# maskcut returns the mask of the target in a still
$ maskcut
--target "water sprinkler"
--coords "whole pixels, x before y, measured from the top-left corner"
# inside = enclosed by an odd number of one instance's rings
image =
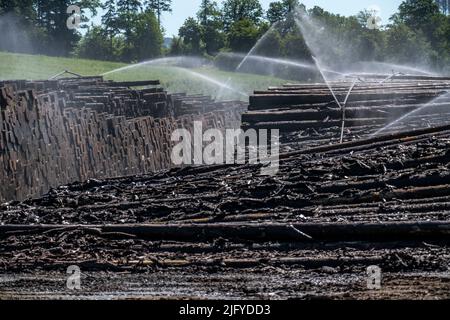
[[[83,76],[79,74],[66,70],[63,71],[49,78],[48,80],[53,80],[65,74],[68,74],[73,75],[79,78],[82,78]]]
[[[389,76],[381,81],[380,84],[382,84],[386,82],[387,81],[388,81],[397,76],[405,75],[404,73],[400,72],[396,72],[392,71],[394,72]]]

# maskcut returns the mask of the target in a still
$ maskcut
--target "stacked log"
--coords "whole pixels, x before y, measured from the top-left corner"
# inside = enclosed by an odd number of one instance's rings
[[[445,96],[450,89],[450,82],[449,78],[428,77],[422,78],[398,76],[390,78],[386,83],[373,79],[364,82],[360,79],[355,82],[336,82],[330,84],[334,92],[335,98],[326,84],[288,84],[281,87],[273,87],[265,91],[255,91],[254,95],[250,97],[249,111],[243,114],[242,119],[244,128],[266,129],[279,129],[282,133],[282,139],[285,143],[285,147],[290,146],[296,149],[339,141],[341,134],[341,128],[345,128],[344,140],[351,140],[369,136],[398,118],[415,110],[439,97],[447,97],[436,101],[426,111],[411,115],[408,120],[391,127],[385,133],[442,125],[450,120],[450,96]]]
[[[67,79],[37,82],[22,81],[1,83],[0,92],[0,162],[1,166],[0,177],[4,182],[0,187],[0,201],[17,200],[44,194],[52,187],[76,181],[148,173],[171,167],[171,133],[177,128],[191,128],[193,121],[202,121],[205,128],[224,128],[237,123],[243,106],[242,102],[231,102],[217,105],[207,97],[202,97],[200,101],[208,101],[208,107],[193,109],[191,114],[179,111],[168,94],[155,81],[114,83],[98,77],[76,79]],[[132,89],[131,86],[144,86],[152,86],[142,89]],[[185,100],[192,101],[191,97],[185,96]]]

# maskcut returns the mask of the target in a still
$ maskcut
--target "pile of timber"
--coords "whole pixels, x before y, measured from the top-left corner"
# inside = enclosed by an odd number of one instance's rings
[[[19,200],[47,193],[50,188],[76,181],[85,181],[91,178],[104,178],[152,172],[171,167],[170,155],[172,142],[171,135],[176,128],[191,128],[194,121],[202,121],[205,128],[236,128],[244,107],[242,102],[233,101],[216,104],[208,98],[201,99],[208,102],[205,108],[196,107],[190,114],[183,104],[182,112],[173,101],[183,101],[183,97],[179,95],[175,100],[160,87],[158,81],[118,82],[106,81],[99,77],[89,77],[42,81],[0,81],[0,179],[4,182],[0,186],[0,201]],[[192,101],[189,96],[184,96],[185,100]],[[138,90],[134,87],[145,87]]]
[[[344,141],[363,138],[371,135],[395,120],[431,102],[429,107],[388,128],[383,133],[397,132],[442,125],[450,121],[450,97],[448,93],[450,89],[450,78],[440,77],[418,77],[394,76],[383,82],[378,79],[356,80],[352,82],[336,82],[330,83],[335,95],[333,96],[326,84],[288,84],[281,87],[273,87],[265,91],[257,91],[250,98],[250,104],[247,112],[243,114],[242,119],[244,128],[254,128],[279,129],[282,133],[282,139],[287,146],[297,149],[340,141],[342,131],[344,127]]]

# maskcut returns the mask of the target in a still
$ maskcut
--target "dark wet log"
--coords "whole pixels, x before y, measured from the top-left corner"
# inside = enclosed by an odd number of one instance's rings
[[[277,94],[263,94],[250,96],[250,102],[249,109],[250,111],[257,110],[261,110],[273,108],[274,106],[281,107],[291,105],[297,105],[311,103],[319,103],[334,102],[334,97],[330,94],[313,95],[307,94]],[[398,99],[421,98],[427,97],[431,100],[432,98],[446,93],[448,90],[436,90],[434,91],[427,91],[423,92],[415,91],[394,91],[386,93],[355,93],[350,96],[348,102],[386,99]],[[345,93],[335,95],[340,102],[345,100],[346,94]]]
[[[450,80],[450,77],[442,76],[429,76],[409,75],[396,75],[390,78],[393,80],[405,80],[412,81],[419,80],[432,81],[441,80],[446,81]],[[374,79],[385,79],[387,75],[369,74],[361,74],[359,75],[363,77],[366,77]],[[358,76],[359,74],[354,74],[354,76]]]
[[[156,85],[160,85],[160,81],[158,80],[146,80],[142,81],[135,81],[115,82],[106,82],[103,84],[109,87],[134,87],[145,86]]]
[[[302,130],[310,128],[318,128],[339,127],[341,124],[341,120],[331,119],[325,119],[325,121],[293,121],[263,122],[259,122],[249,125],[244,123],[243,126],[244,129],[277,129],[281,132],[290,132]],[[348,127],[366,125],[371,125],[382,124],[386,122],[386,118],[364,118],[360,119],[354,118],[352,119],[347,119],[346,123]]]
[[[270,110],[265,112],[251,111],[244,113],[242,117],[242,121],[250,124],[262,122],[302,121],[311,120],[316,120],[326,122],[326,118],[333,119],[340,119],[342,115],[341,111],[337,109],[325,109],[318,108],[314,109]],[[397,118],[418,108],[418,104],[413,104],[411,105],[399,105],[384,107],[386,106],[374,107],[360,107],[358,108],[350,107],[346,109],[346,116],[348,119],[365,117],[363,118],[384,118],[386,122],[390,119]],[[431,104],[427,111],[431,110],[435,113],[439,113],[441,116],[449,113],[449,103],[437,103],[432,105]],[[432,117],[437,115],[423,114],[415,117]],[[407,119],[415,119],[414,115]]]
[[[285,257],[279,257],[281,258],[253,259],[219,259],[199,260],[160,260],[130,261],[128,265],[151,266],[156,266],[170,268],[177,268],[195,266],[211,267],[218,266],[225,268],[232,268],[237,269],[252,268],[264,266],[268,266],[281,267],[286,266],[290,267],[294,266],[301,267],[308,269],[312,269],[324,267],[329,267],[333,268],[345,266],[363,266],[380,265],[384,262],[383,258],[370,257],[366,258],[341,258],[337,259],[329,258],[330,259],[322,258],[307,258]],[[120,266],[120,262],[116,264]]]
[[[67,270],[67,267],[75,265],[79,266],[84,271],[105,271],[122,272],[126,271],[131,272],[138,270],[140,268],[153,268],[151,267],[179,269],[191,267],[205,267],[241,269],[247,269],[261,267],[301,267],[307,269],[313,269],[325,267],[333,268],[349,266],[354,267],[366,267],[372,265],[381,265],[385,260],[382,258],[373,257],[359,258],[325,258],[319,259],[309,258],[281,257],[280,258],[264,259],[201,259],[183,260],[167,259],[161,260],[157,259],[151,260],[133,261],[113,261],[109,262],[95,261],[63,261],[59,260],[48,262],[36,261],[32,263],[28,262],[20,262],[21,268],[37,268],[45,270]]]
[[[99,230],[99,234],[128,234],[139,238],[152,240],[196,241],[223,238],[235,241],[287,241],[300,242],[323,241],[376,241],[413,240],[421,241],[430,240],[450,240],[450,221],[435,221],[433,222],[404,222],[382,223],[318,223],[312,224],[306,223],[289,225],[276,223],[258,224],[229,224],[223,223],[195,225],[147,225],[143,224],[131,225],[6,225],[0,225],[0,237],[6,237],[16,234],[29,234],[47,232],[66,232],[72,230]]]
[[[446,135],[450,133],[450,125],[444,126],[422,129],[413,131],[397,133],[379,136],[358,141],[354,141],[338,144],[307,149],[300,151],[291,152],[279,155],[281,159],[284,159],[296,156],[296,155],[329,152],[338,152],[347,153],[359,147],[361,147],[357,150],[367,149],[371,149],[383,146],[396,144],[409,143],[416,141],[433,137],[433,136]]]
[[[379,83],[357,83],[355,90],[358,91],[376,91],[383,90],[406,89],[419,89],[423,90],[440,88],[438,89],[446,88],[450,87],[450,82],[442,82],[420,82],[386,83],[381,84]],[[280,87],[271,87],[267,90],[270,92],[286,91],[287,92],[291,91],[300,92],[307,92],[311,93],[320,92],[329,93],[329,88],[325,85],[316,84],[318,85],[297,84],[299,85],[292,84],[288,84]],[[331,84],[332,88],[337,91],[344,91],[349,89],[349,83],[338,82],[338,83]],[[266,92],[262,90],[260,91],[255,91],[255,93]]]
[[[412,80],[407,77],[395,79],[390,78],[383,82],[375,78],[355,83],[346,105],[345,122],[341,108],[352,83],[343,81],[330,83],[336,98],[330,93],[329,87],[325,84],[288,84],[278,87],[272,87],[265,91],[255,91],[254,95],[250,97],[249,111],[242,115],[244,129],[279,129],[281,133],[280,137],[282,151],[301,150],[327,144],[333,144],[337,142],[346,142],[367,137],[395,120],[420,108],[427,104],[427,109],[415,114],[411,114],[405,119],[384,129],[385,135],[392,132],[409,131],[420,128],[441,126],[450,122],[450,113],[448,109],[450,102],[450,97],[444,96],[450,89],[450,81],[438,77]]]

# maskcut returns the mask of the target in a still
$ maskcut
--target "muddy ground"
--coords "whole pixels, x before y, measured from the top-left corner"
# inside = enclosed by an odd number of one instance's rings
[[[308,300],[321,299],[335,299],[339,300],[358,299],[424,299],[429,300],[450,298],[450,278],[448,273],[384,273],[380,291],[367,289],[365,272],[344,273],[333,270],[293,270],[267,267],[256,270],[249,270],[243,273],[232,270],[223,270],[212,273],[204,270],[164,270],[142,273],[121,273],[91,272],[83,273],[81,279],[82,290],[69,290],[66,286],[67,277],[66,273],[50,272],[40,272],[24,274],[0,274],[0,299],[104,299],[111,300],[140,299],[156,300],[161,299],[271,299],[304,299]]]

